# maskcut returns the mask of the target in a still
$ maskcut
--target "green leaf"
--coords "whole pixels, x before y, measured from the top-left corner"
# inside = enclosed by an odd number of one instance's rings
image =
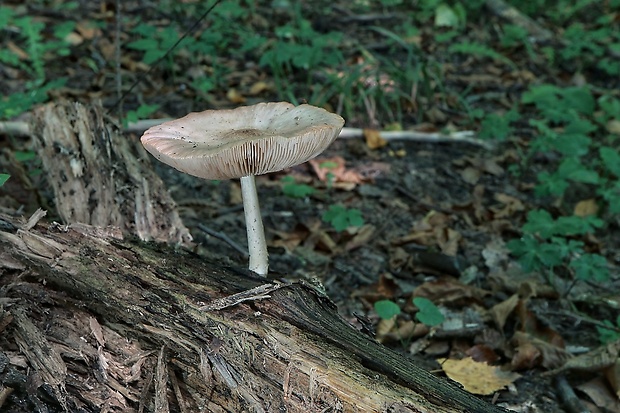
[[[448,52],[453,53],[459,53],[472,56],[479,57],[485,57],[493,59],[504,63],[510,66],[515,66],[513,62],[509,59],[488,46],[479,43],[469,42],[459,43],[453,44],[448,48]]]
[[[599,153],[605,167],[609,171],[618,178],[620,178],[620,154],[617,149],[612,148],[604,146],[604,147],[599,148]]]
[[[563,246],[557,242],[540,242],[532,234],[526,234],[520,239],[511,240],[506,244],[509,250],[517,257],[520,264],[526,272],[550,268],[561,265],[569,249],[569,245]],[[571,244],[570,248],[575,247]]]
[[[340,205],[333,205],[323,214],[322,219],[324,222],[328,222],[339,232],[343,231],[351,226],[361,226],[364,224],[364,220],[361,214],[361,211],[357,209],[347,209]]]
[[[584,280],[602,282],[609,280],[609,270],[607,260],[602,256],[598,254],[584,254],[570,262],[570,266],[575,272],[577,279]]]
[[[545,210],[531,210],[527,216],[527,222],[523,225],[522,229],[525,234],[536,234],[543,239],[547,239],[556,234],[556,225],[555,221],[549,212]]]
[[[605,344],[617,341],[620,337],[620,331],[618,331],[620,328],[620,314],[616,320],[616,325],[614,326],[611,321],[607,320],[603,320],[603,324],[607,327],[599,326],[595,326],[599,334],[599,338],[602,343]]]
[[[136,50],[145,51],[150,51],[154,49],[157,50],[159,49],[159,42],[154,39],[149,38],[147,39],[141,39],[127,43],[126,47]]]
[[[599,181],[599,176],[597,172],[588,168],[581,163],[579,159],[573,158],[572,157],[564,159],[558,168],[557,173],[561,176],[573,181],[578,182],[592,184],[597,184]]]
[[[375,301],[374,306],[375,311],[381,319],[388,320],[401,313],[401,309],[397,304],[390,300],[380,300],[376,302]]]
[[[36,157],[36,153],[33,151],[14,151],[13,154],[15,158],[18,162],[26,162],[32,160]]]
[[[490,114],[485,117],[484,118],[481,123],[481,129],[478,135],[481,139],[487,139],[506,140],[512,133],[513,128],[511,127],[511,123],[519,119],[520,116],[517,111],[512,110],[502,115],[495,113]]]
[[[282,190],[285,195],[289,197],[296,198],[304,198],[312,194],[316,191],[315,188],[305,184],[298,184],[294,182],[294,178],[289,176],[282,179],[285,184],[283,185]],[[285,178],[291,178],[287,179],[285,182]]]
[[[416,297],[413,299],[413,303],[419,310],[416,314],[416,319],[428,326],[435,326],[441,324],[445,319],[444,315],[440,311],[434,303],[428,299],[423,297]]]
[[[460,24],[459,17],[455,11],[447,4],[440,4],[435,11],[435,18],[434,22],[435,26],[442,27],[458,27]]]
[[[573,109],[582,114],[589,116],[593,114],[596,106],[595,100],[591,93],[587,88],[581,87],[568,87],[570,88],[563,89],[561,94],[563,98],[566,102],[569,102]]]
[[[0,173],[0,187],[2,187],[10,177],[10,174]]]

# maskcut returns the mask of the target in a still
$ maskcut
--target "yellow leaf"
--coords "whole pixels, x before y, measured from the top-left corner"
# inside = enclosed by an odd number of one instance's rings
[[[238,104],[246,102],[246,98],[242,95],[235,89],[233,88],[234,89],[229,89],[227,93],[227,98],[230,102],[234,103],[238,103]]]
[[[579,201],[576,205],[574,209],[574,215],[581,217],[585,217],[591,215],[595,215],[598,211],[598,206],[595,199],[588,199]]]
[[[521,377],[519,374],[508,371],[504,371],[499,367],[489,365],[485,363],[479,363],[468,357],[460,360],[446,359],[440,359],[436,360],[442,365],[442,368],[449,378],[463,385],[464,389],[470,393],[482,395],[488,395],[502,389],[506,386],[512,383]]]
[[[269,89],[269,85],[266,82],[262,81],[258,81],[252,85],[248,93],[251,95],[257,95]]]
[[[381,137],[381,135],[379,131],[372,129],[364,129],[363,133],[367,144],[368,148],[372,150],[380,148],[387,145],[387,141]]]

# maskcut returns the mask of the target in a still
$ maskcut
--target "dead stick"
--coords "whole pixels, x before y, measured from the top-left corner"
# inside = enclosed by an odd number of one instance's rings
[[[473,131],[461,131],[448,134],[422,132],[409,130],[402,131],[380,131],[381,137],[386,140],[391,141],[401,140],[406,141],[426,142],[433,143],[465,143],[489,149],[493,146],[491,142],[476,139]],[[0,122],[0,134],[6,134],[16,136],[30,136],[31,132],[27,123],[15,121],[13,122]],[[171,119],[152,119],[142,120],[129,124],[123,131],[133,133],[141,133],[150,127],[158,125]],[[364,136],[364,129],[358,128],[350,128],[344,127],[339,138],[349,139],[354,138],[360,138]]]

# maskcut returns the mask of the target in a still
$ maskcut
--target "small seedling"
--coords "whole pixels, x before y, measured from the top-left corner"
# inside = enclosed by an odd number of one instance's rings
[[[413,299],[413,303],[419,310],[416,314],[416,319],[422,323],[430,327],[436,326],[442,323],[445,319],[444,315],[440,311],[434,303],[428,299],[423,297],[416,297]]]
[[[390,300],[380,300],[374,303],[374,308],[379,317],[384,320],[388,320],[393,318],[401,313],[401,309],[397,304]]]
[[[316,191],[315,188],[305,184],[297,184],[292,176],[286,176],[281,179],[282,184],[283,182],[282,190],[285,195],[292,198],[304,198],[312,194]]]
[[[600,341],[604,344],[610,343],[615,341],[620,340],[620,315],[616,318],[615,326],[610,320],[604,320],[603,323],[606,327],[600,326],[596,327],[598,332]]]
[[[322,220],[331,224],[335,230],[339,232],[343,231],[349,227],[359,227],[364,225],[364,220],[359,209],[351,208],[353,209],[348,209],[341,205],[333,205],[322,215]]]
[[[2,187],[10,177],[10,174],[0,173],[0,187]]]

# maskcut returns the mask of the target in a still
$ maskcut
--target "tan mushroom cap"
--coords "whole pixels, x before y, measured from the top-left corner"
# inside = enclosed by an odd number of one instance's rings
[[[308,161],[323,152],[338,136],[344,124],[344,118],[320,108],[305,104],[297,106],[284,102],[265,103],[228,110],[209,110],[202,112],[191,113],[182,118],[164,123],[149,129],[143,134],[141,141],[145,148],[159,160],[185,173],[205,179],[228,179],[274,172]]]

